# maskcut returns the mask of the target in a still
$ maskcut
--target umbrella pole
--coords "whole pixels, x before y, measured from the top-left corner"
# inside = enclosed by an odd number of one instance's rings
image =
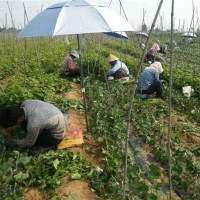
[[[80,65],[81,81],[81,88],[83,97],[84,109],[84,113],[85,115],[86,127],[88,133],[88,126],[87,111],[86,101],[85,90],[84,83],[83,74],[82,59],[81,51],[80,42],[80,38],[78,33],[77,35],[78,45],[79,53],[80,61]]]

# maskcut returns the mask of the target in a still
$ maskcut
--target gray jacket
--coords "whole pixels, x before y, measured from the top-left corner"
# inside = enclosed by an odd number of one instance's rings
[[[63,114],[62,113],[58,108],[53,105],[49,103],[38,100],[26,100],[21,104],[21,108],[23,108],[25,113],[25,119],[27,122],[27,135],[25,138],[21,139],[17,139],[11,140],[14,142],[19,146],[24,148],[33,146],[35,143],[39,134],[45,129],[50,130],[51,133],[54,138],[59,139],[63,139],[64,135],[65,131],[66,132],[65,128],[66,126]]]

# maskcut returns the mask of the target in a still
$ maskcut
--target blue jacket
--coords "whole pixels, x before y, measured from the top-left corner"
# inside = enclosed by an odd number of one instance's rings
[[[151,67],[146,67],[141,74],[140,79],[139,78],[137,86],[139,90],[147,90],[149,87],[154,81],[155,80],[159,80],[159,74],[157,70],[155,68]]]

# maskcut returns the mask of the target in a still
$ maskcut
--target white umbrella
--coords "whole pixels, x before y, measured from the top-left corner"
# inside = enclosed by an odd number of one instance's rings
[[[107,32],[103,33],[106,34],[116,38],[124,39],[127,40],[128,38],[127,34],[124,32]]]
[[[51,6],[43,11],[30,21],[27,25],[18,35],[18,37],[26,37],[49,36],[58,36],[72,34],[98,33],[109,32],[134,31],[133,27],[123,18],[112,10],[106,7],[102,6],[82,0],[73,0],[59,3]]]
[[[182,37],[195,38],[197,38],[196,34],[191,32],[188,32],[184,33],[180,36]]]
[[[51,36],[57,36],[73,34],[77,34],[79,51],[80,59],[81,77],[83,98],[86,112],[86,105],[85,90],[83,80],[83,73],[82,64],[80,43],[79,34],[94,33],[122,32],[127,31],[134,31],[133,27],[123,18],[112,10],[104,6],[98,5],[97,4],[82,0],[73,0],[59,3],[51,6],[46,9],[39,14],[30,21],[18,35],[18,37],[28,37]],[[88,130],[87,116],[85,111],[86,123]]]

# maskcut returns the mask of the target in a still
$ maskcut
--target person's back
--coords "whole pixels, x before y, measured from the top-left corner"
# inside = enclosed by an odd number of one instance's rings
[[[24,110],[25,114],[25,118],[28,119],[28,126],[31,127],[37,127],[43,129],[48,129],[55,133],[58,132],[63,132],[63,123],[65,123],[62,112],[59,109],[53,105],[47,102],[45,102],[38,100],[25,100],[21,105],[21,106]],[[58,125],[58,119],[60,123]]]
[[[138,87],[138,90],[147,90],[149,86],[153,83],[155,79],[159,79],[159,74],[157,70],[155,68],[151,67],[146,67],[141,74],[140,79],[139,79],[137,87]]]
[[[53,148],[62,141],[66,131],[66,126],[64,117],[62,113],[58,108],[53,105],[49,103],[38,100],[25,100],[20,107],[13,106],[7,107],[0,109],[0,120],[1,118],[0,125],[5,129],[6,135],[9,135],[7,139],[14,143],[21,148],[28,148],[34,146],[34,145],[39,146],[47,146]],[[18,124],[21,125],[22,129],[26,132],[26,136],[21,139],[14,138],[10,135],[10,131]]]
[[[72,57],[69,55],[65,57],[64,62],[63,70],[66,72],[67,72],[74,69],[76,66],[74,64]]]
[[[141,74],[140,78],[137,85],[137,90],[143,94],[149,95],[155,92],[156,92],[156,97],[159,98],[163,98],[162,93],[162,85],[160,79],[159,81],[159,76],[163,71],[163,70],[162,66],[160,62],[155,62],[150,65],[150,66],[145,68]]]
[[[24,111],[24,118],[25,116],[23,123],[21,123],[21,125],[27,134],[26,138],[20,139],[13,139],[13,140],[16,144],[22,148],[26,148],[34,146],[35,144],[41,146],[49,146],[53,145],[53,146],[60,142],[63,138],[66,131],[66,129],[65,131],[66,126],[63,114],[62,113],[58,108],[51,104],[47,102],[45,102],[38,100],[24,100],[26,101],[22,102],[21,107]]]

